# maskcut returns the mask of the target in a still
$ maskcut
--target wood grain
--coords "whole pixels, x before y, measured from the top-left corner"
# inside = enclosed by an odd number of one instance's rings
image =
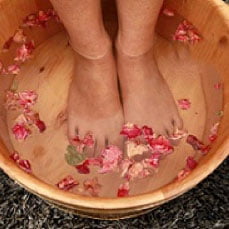
[[[217,119],[216,113],[223,105],[224,115],[221,121],[219,136],[210,153],[201,159],[197,168],[184,180],[180,182],[172,182],[178,171],[183,167],[186,156],[195,154],[188,145],[181,143],[176,152],[163,161],[159,171],[155,176],[133,184],[133,196],[126,198],[111,198],[115,195],[105,187],[101,193],[105,198],[95,198],[79,195],[79,193],[62,192],[53,186],[60,178],[69,173],[77,176],[75,170],[64,163],[63,158],[67,142],[66,135],[66,124],[58,121],[59,114],[65,111],[67,93],[72,75],[73,62],[71,49],[67,44],[66,36],[61,27],[53,25],[47,30],[34,30],[31,36],[36,37],[36,43],[38,47],[35,52],[34,58],[24,65],[20,74],[19,90],[30,89],[38,90],[39,96],[39,101],[36,108],[48,125],[47,131],[42,135],[37,133],[27,141],[20,143],[16,142],[8,131],[12,125],[12,119],[18,114],[14,113],[7,113],[7,122],[5,111],[3,106],[5,90],[9,87],[13,78],[0,78],[0,115],[1,119],[0,166],[8,175],[30,191],[56,204],[75,211],[96,217],[105,218],[114,216],[123,217],[139,214],[142,210],[157,206],[180,195],[193,187],[213,171],[228,155],[229,139],[229,82],[228,78],[229,72],[228,58],[229,54],[229,8],[223,3],[216,0],[196,0],[190,1],[176,0],[167,0],[164,5],[176,10],[179,16],[169,20],[163,15],[159,18],[157,31],[159,35],[155,46],[157,59],[160,70],[167,81],[176,99],[188,97],[192,102],[192,108],[188,111],[181,111],[181,115],[184,119],[185,127],[192,133],[205,140],[210,127]],[[0,46],[12,35],[25,16],[32,12],[50,7],[49,3],[44,0],[0,0]],[[186,18],[196,26],[203,36],[203,41],[194,46],[187,46],[171,41],[171,33],[182,18]],[[25,157],[31,160],[34,174],[29,175],[20,170],[8,157],[11,148],[17,149]],[[224,83],[223,100],[221,94],[213,88],[214,83],[220,80]],[[115,178],[118,183],[118,176],[98,177],[104,185]],[[4,61],[9,62],[12,57],[1,54],[0,59],[4,58]],[[113,28],[114,22],[110,19],[106,26]],[[38,70],[44,66],[44,70],[41,74]],[[80,175],[77,179],[84,179]],[[209,18],[215,19],[209,22]]]

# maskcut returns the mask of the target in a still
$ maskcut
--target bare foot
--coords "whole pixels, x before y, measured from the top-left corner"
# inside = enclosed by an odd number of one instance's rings
[[[173,97],[170,90],[162,76],[155,61],[152,49],[144,54],[136,56],[132,56],[126,55],[120,47],[117,47],[118,69],[119,78],[122,92],[122,97],[123,101],[125,122],[129,122],[141,125],[147,125],[153,128],[156,133],[167,136],[173,134],[174,128],[182,128],[182,121],[180,117]]]
[[[75,74],[69,90],[68,111],[68,124],[69,138],[71,139],[76,136],[76,132],[82,137],[89,132],[93,132],[96,140],[96,146],[95,150],[97,155],[104,148],[105,144],[113,144],[122,146],[122,139],[119,133],[124,121],[123,118],[123,111],[120,102],[117,81],[117,74],[111,47],[105,56],[93,59],[87,58],[75,53]]]

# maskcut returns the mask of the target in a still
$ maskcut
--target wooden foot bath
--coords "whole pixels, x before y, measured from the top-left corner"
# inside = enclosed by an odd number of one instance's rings
[[[175,0],[166,0],[158,21],[155,53],[158,65],[174,96],[181,116],[184,122],[185,131],[176,133],[171,139],[156,137],[147,129],[129,124],[123,127],[122,132],[129,148],[136,147],[128,136],[134,132],[139,139],[144,137],[151,155],[147,160],[131,159],[132,163],[125,167],[124,162],[131,158],[118,158],[109,172],[104,172],[105,153],[123,151],[108,146],[102,158],[84,158],[76,146],[69,143],[67,136],[66,106],[69,86],[71,82],[73,69],[73,53],[69,44],[67,35],[48,1],[42,0],[0,0],[0,47],[3,47],[0,58],[0,168],[24,188],[64,210],[85,216],[96,218],[113,219],[131,217],[141,214],[178,196],[191,189],[210,174],[228,156],[229,142],[229,63],[229,7],[219,0],[195,0],[191,1]],[[115,35],[117,24],[113,5],[104,0],[105,24],[112,37]],[[154,149],[159,146],[167,147],[165,155]],[[136,168],[141,170],[136,176]]]

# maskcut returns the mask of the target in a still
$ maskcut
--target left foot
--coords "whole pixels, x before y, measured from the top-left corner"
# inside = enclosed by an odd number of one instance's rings
[[[158,134],[168,136],[172,135],[176,128],[182,129],[182,121],[179,114],[172,94],[168,86],[160,72],[154,57],[153,49],[151,49],[145,53],[137,56],[126,55],[122,48],[117,47],[117,57],[118,71],[122,94],[125,122],[128,122],[140,125],[147,125],[153,128],[157,135]]]

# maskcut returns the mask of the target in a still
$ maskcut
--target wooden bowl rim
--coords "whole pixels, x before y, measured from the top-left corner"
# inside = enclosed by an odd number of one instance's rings
[[[0,167],[6,174],[28,190],[54,202],[58,202],[64,204],[77,207],[77,206],[85,208],[107,210],[143,208],[153,207],[176,197],[192,188],[209,175],[213,170],[217,168],[220,164],[228,155],[227,149],[229,148],[229,139],[226,139],[217,150],[213,146],[213,148],[210,154],[202,159],[202,163],[193,170],[191,174],[181,181],[173,182],[151,192],[134,196],[119,198],[112,198],[90,197],[85,196],[62,191],[51,185],[47,184],[33,176],[26,173],[16,166],[17,165],[2,153],[9,151],[1,140],[0,144]],[[227,10],[219,11],[223,18],[224,17],[229,30],[229,12],[227,7]],[[212,7],[225,7],[225,3],[215,0],[211,0]],[[215,153],[211,153],[214,149]],[[6,0],[0,0],[1,2]]]

